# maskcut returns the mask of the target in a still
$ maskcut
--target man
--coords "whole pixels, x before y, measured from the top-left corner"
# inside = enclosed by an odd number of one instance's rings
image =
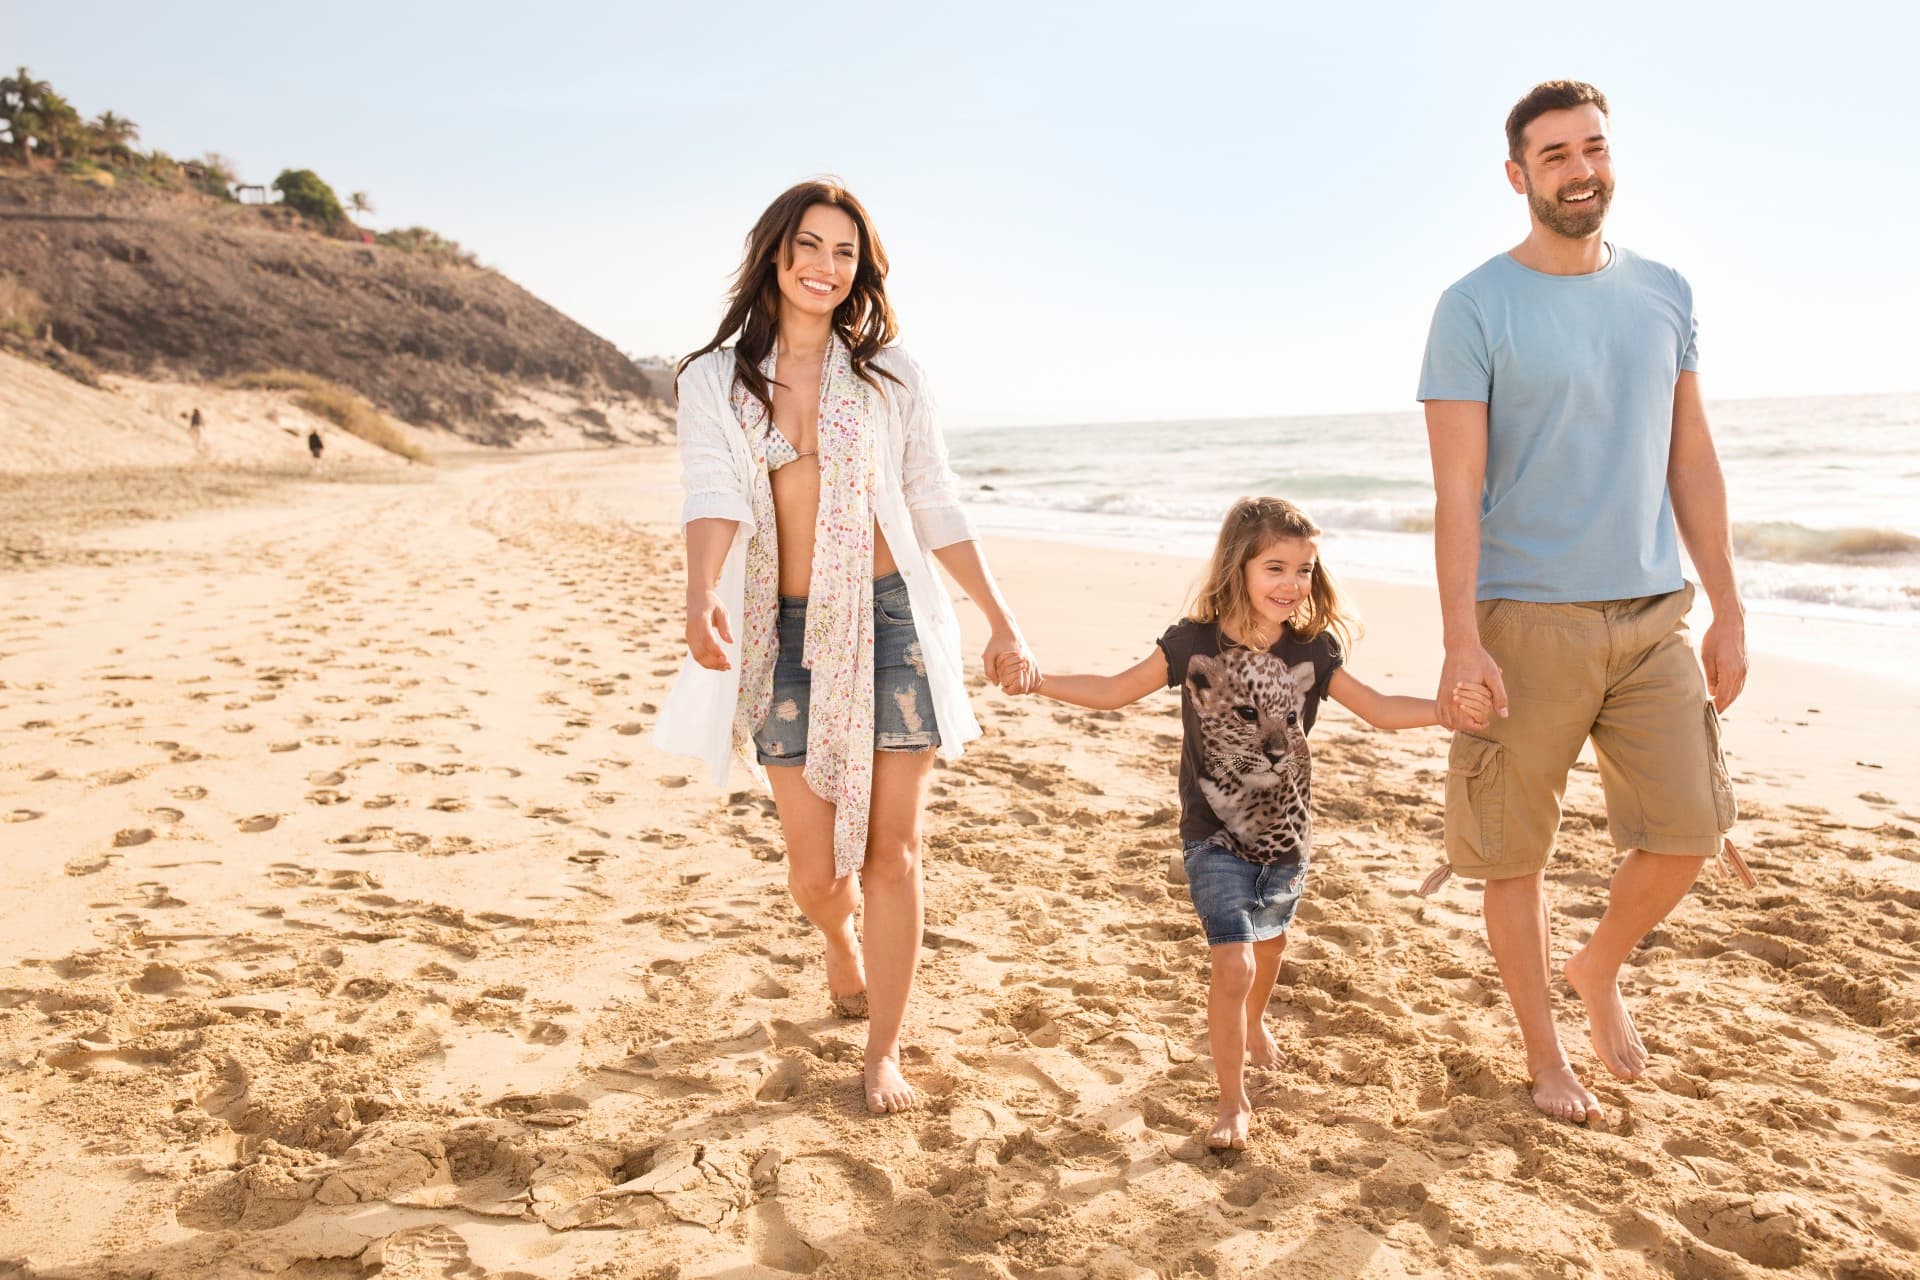
[[[1555,840],[1567,775],[1585,740],[1593,739],[1619,863],[1605,916],[1562,972],[1587,1009],[1594,1052],[1616,1077],[1641,1075],[1649,1058],[1617,989],[1618,968],[1640,940],[1680,902],[1707,858],[1720,851],[1745,875],[1724,835],[1736,816],[1715,714],[1733,704],[1747,676],[1743,608],[1734,579],[1725,491],[1698,384],[1692,292],[1679,273],[1606,242],[1601,230],[1615,187],[1606,98],[1589,84],[1555,80],[1532,88],[1507,117],[1507,178],[1531,211],[1528,237],[1463,278],[1443,294],[1433,321],[1421,378],[1436,490],[1435,543],[1446,652],[1439,697],[1441,721],[1453,730],[1446,808],[1446,852],[1453,871],[1483,880],[1486,933],[1524,1038],[1535,1104],[1546,1114],[1583,1122],[1601,1117],[1599,1103],[1571,1067],[1554,1028],[1549,993],[1549,927],[1542,875]],[[1675,523],[1714,611],[1697,663],[1682,633],[1694,590],[1682,577]],[[1494,691],[1496,718],[1482,734],[1465,733],[1449,694],[1460,683],[1484,682]]]

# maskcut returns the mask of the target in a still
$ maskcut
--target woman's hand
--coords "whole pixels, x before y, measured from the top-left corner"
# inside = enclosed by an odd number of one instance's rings
[[[693,658],[700,666],[713,670],[729,670],[731,665],[720,644],[734,641],[727,613],[716,591],[689,594],[685,633],[686,643]]]
[[[1037,689],[1041,679],[1040,667],[1016,628],[997,628],[991,635],[983,655],[983,662],[987,676],[1008,694],[1028,694]]]

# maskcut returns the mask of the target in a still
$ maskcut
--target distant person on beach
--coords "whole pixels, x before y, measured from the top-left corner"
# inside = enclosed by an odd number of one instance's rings
[[[204,454],[207,448],[204,436],[204,420],[200,409],[196,406],[192,411],[188,427],[188,435],[196,453]]]
[[[1043,675],[1036,692],[1073,705],[1104,710],[1127,706],[1162,688],[1180,688],[1183,736],[1179,765],[1180,831],[1186,880],[1210,947],[1209,1038],[1221,1098],[1207,1141],[1212,1148],[1245,1148],[1253,1110],[1243,1081],[1246,1061],[1261,1069],[1281,1065],[1281,1053],[1264,1021],[1294,913],[1304,891],[1311,850],[1309,734],[1322,701],[1329,697],[1375,727],[1390,730],[1439,724],[1441,715],[1434,699],[1382,694],[1350,674],[1345,664],[1356,626],[1319,554],[1320,528],[1297,506],[1280,498],[1242,498],[1228,511],[1207,572],[1185,617],[1166,629],[1147,658],[1117,675]],[[1469,682],[1452,690],[1450,719],[1484,727],[1492,711],[1492,693],[1484,685]]]
[[[310,471],[316,474],[321,470],[323,464],[324,450],[324,443],[320,434],[315,428],[308,433],[307,444],[310,455]]]
[[[1650,1057],[1616,988],[1621,962],[1681,901],[1707,859],[1718,853],[1750,884],[1744,864],[1725,836],[1737,816],[1716,719],[1739,695],[1747,674],[1743,607],[1734,576],[1725,490],[1698,384],[1693,292],[1679,272],[1603,240],[1602,226],[1615,187],[1606,98],[1589,84],[1555,80],[1530,89],[1507,117],[1508,179],[1530,208],[1529,235],[1446,290],[1433,318],[1417,397],[1424,403],[1436,490],[1435,545],[1446,649],[1440,689],[1481,682],[1493,688],[1497,718],[1482,732],[1443,707],[1452,740],[1446,812],[1446,852],[1453,871],[1483,880],[1486,933],[1523,1036],[1534,1104],[1549,1115],[1585,1122],[1602,1110],[1567,1059],[1551,1019],[1549,916],[1543,886],[1569,769],[1591,737],[1620,861],[1604,916],[1561,971],[1586,1006],[1595,1054],[1617,1078],[1639,1077]],[[1676,524],[1713,609],[1697,663],[1683,632],[1695,589],[1682,578]]]
[[[870,1018],[864,1073],[865,1102],[873,1113],[901,1112],[918,1102],[900,1067],[900,1037],[923,936],[921,818],[935,748],[951,757],[980,732],[967,701],[958,619],[928,553],[949,571],[989,623],[984,666],[994,681],[1028,688],[1039,674],[973,536],[920,368],[892,343],[898,328],[884,288],[889,262],[864,207],[837,183],[812,180],[783,192],[755,223],[718,333],[677,370],[688,570],[686,640],[691,654],[658,719],[654,739],[665,750],[702,757],[723,786],[734,751],[769,783],[785,835],[790,892],[825,940],[827,991],[836,1014]],[[864,899],[864,940],[854,925]]]

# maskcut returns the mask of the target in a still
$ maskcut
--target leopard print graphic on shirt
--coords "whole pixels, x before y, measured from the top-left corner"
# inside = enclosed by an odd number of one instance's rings
[[[1231,648],[1213,656],[1196,654],[1189,662],[1185,684],[1200,727],[1206,775],[1199,779],[1200,790],[1234,842],[1234,852],[1252,863],[1304,863],[1311,848],[1310,757],[1301,718],[1306,699],[1315,682],[1315,664],[1305,661],[1291,667],[1270,653]]]

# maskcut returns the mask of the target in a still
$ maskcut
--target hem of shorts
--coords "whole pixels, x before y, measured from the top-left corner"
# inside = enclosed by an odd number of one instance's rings
[[[1448,864],[1456,875],[1469,879],[1488,880],[1504,880],[1534,874],[1544,869],[1550,859],[1550,855],[1541,859],[1536,863],[1524,863],[1482,864],[1475,866],[1464,866],[1450,860]]]
[[[878,753],[901,754],[918,754],[936,750],[940,745],[937,741],[911,744],[886,743],[876,742],[874,750]]]
[[[763,767],[775,767],[779,768],[792,767],[804,767],[806,760],[805,756],[795,757],[776,757],[772,758],[762,755],[757,755],[757,761]]]
[[[1612,839],[1616,850],[1623,853],[1635,850],[1671,856],[1712,857],[1720,852],[1725,833],[1716,833],[1709,836],[1681,835],[1669,835],[1642,832],[1638,833],[1616,833]]]
[[[1290,926],[1263,935],[1257,931],[1246,934],[1217,939],[1211,936],[1208,937],[1208,946],[1212,946],[1259,943],[1283,936],[1288,932]]]

